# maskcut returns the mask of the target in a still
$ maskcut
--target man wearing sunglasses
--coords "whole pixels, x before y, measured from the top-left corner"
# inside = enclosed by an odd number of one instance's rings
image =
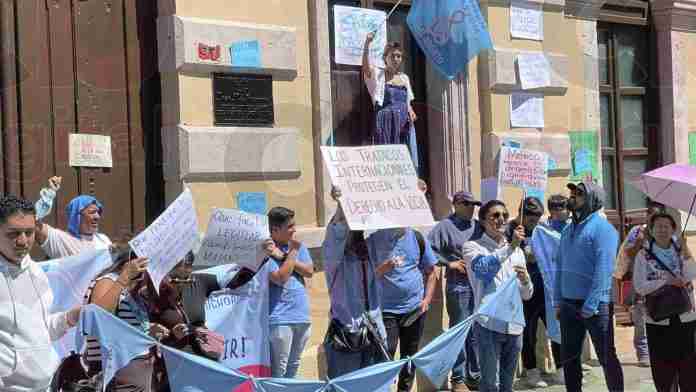
[[[622,287],[622,282],[632,281],[633,266],[636,256],[639,251],[652,237],[648,227],[644,224],[635,226],[631,229],[624,242],[621,246],[616,261],[614,276],[619,282],[619,287]],[[624,304],[630,306],[632,321],[634,325],[634,345],[639,366],[644,367],[650,367],[648,342],[645,328],[646,312],[644,298],[636,294],[631,284],[630,293]],[[665,212],[665,205],[648,199],[648,204],[646,220],[649,222],[652,216],[659,212]]]
[[[479,239],[483,233],[482,227],[478,221],[473,219],[475,208],[482,203],[476,199],[470,191],[458,191],[452,198],[454,213],[437,224],[431,231],[428,238],[438,260],[438,264],[446,267],[446,305],[449,318],[449,328],[470,317],[474,310],[474,297],[470,282],[466,272],[466,265],[462,259],[461,248],[467,241]],[[455,363],[452,371],[451,382],[453,392],[460,392],[478,388],[480,373],[477,356],[478,346],[473,332],[467,337],[466,342]]]
[[[515,275],[520,282],[519,289],[522,300],[531,299],[534,289],[525,265],[525,258],[520,246],[525,239],[525,231],[523,226],[516,227],[509,242],[505,235],[509,214],[504,203],[498,200],[492,200],[480,207],[478,215],[485,232],[479,240],[467,242],[462,249],[463,257],[467,265],[467,271],[475,297],[476,310],[501,286]],[[477,320],[474,331],[477,335],[479,347],[479,358],[481,371],[480,388],[482,392],[511,392],[514,375],[522,345],[523,327],[496,319],[486,317]]]
[[[623,374],[616,352],[614,338],[612,292],[612,276],[619,238],[616,230],[600,213],[605,196],[604,190],[598,185],[588,180],[578,184],[567,184],[570,191],[568,207],[572,214],[572,222],[562,232],[557,260],[557,270],[554,293],[556,316],[560,322],[562,339],[561,352],[567,392],[582,392],[581,353],[586,332],[590,333],[600,364],[602,365],[608,390],[612,392],[624,392]]]

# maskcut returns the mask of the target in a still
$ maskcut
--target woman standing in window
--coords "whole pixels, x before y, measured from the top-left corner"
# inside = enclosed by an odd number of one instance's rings
[[[633,277],[634,290],[640,295],[647,297],[646,301],[650,301],[650,296],[659,295],[659,290],[664,287],[673,286],[686,289],[689,299],[688,310],[657,322],[648,308],[646,327],[649,348],[649,354],[654,383],[658,392],[671,392],[678,383],[680,391],[696,391],[696,338],[696,310],[694,306],[694,294],[693,281],[696,277],[696,263],[685,241],[677,245],[672,238],[677,227],[674,217],[664,212],[659,212],[650,217],[649,228],[654,238],[636,255]]]
[[[376,115],[375,130],[370,140],[371,144],[406,144],[409,149],[414,165],[418,171],[418,157],[416,135],[414,124],[417,117],[411,105],[414,97],[409,78],[406,74],[400,71],[404,54],[402,47],[398,42],[391,42],[387,44],[383,55],[386,68],[376,67],[370,63],[370,47],[374,37],[374,33],[368,33],[364,46],[362,69],[366,85],[371,96],[375,109]]]

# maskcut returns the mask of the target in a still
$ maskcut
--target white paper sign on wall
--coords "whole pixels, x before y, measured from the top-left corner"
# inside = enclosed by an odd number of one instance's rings
[[[76,134],[74,133],[69,135],[69,165],[73,167],[104,167],[109,168],[113,167],[111,143],[111,136],[88,134]]]

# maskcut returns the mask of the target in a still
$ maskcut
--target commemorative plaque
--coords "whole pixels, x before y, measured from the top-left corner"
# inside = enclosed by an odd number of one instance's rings
[[[274,112],[272,92],[272,77],[268,75],[255,75],[214,73],[213,78],[213,95],[214,125],[219,126],[272,126],[274,122]]]

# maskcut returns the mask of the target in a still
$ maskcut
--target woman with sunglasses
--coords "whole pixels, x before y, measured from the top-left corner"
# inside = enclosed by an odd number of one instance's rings
[[[143,298],[148,306],[148,313],[151,320],[169,329],[171,333],[162,337],[161,342],[166,345],[213,360],[218,360],[224,348],[224,337],[208,329],[205,324],[205,304],[212,293],[225,289],[235,289],[247,283],[254,275],[253,271],[245,268],[239,269],[231,268],[226,275],[232,278],[224,286],[220,283],[217,275],[209,273],[199,273],[193,274],[194,254],[190,252],[169,272],[160,285],[159,294],[157,294],[150,280],[140,289],[139,296]],[[158,358],[155,364],[155,380],[156,390],[161,392],[170,390],[163,359]]]
[[[139,290],[150,279],[145,272],[149,261],[144,258],[137,258],[130,248],[119,252],[115,257],[114,264],[98,275],[88,289],[85,295],[85,303],[92,303],[98,305],[135,328],[140,330],[158,339],[164,338],[169,335],[169,330],[160,324],[152,323],[148,315],[147,306],[143,298],[138,295]],[[154,356],[151,351],[146,351],[131,361],[128,365],[117,372],[109,387],[112,391],[127,392],[147,392],[151,390]],[[86,361],[90,378],[102,370],[102,353],[98,338],[87,336]]]
[[[513,232],[511,242],[506,239],[505,230],[510,215],[503,201],[491,200],[482,206],[479,211],[479,219],[485,231],[479,240],[467,242],[463,247],[462,252],[474,293],[477,311],[490,295],[494,293],[503,283],[516,276],[520,283],[519,294],[523,300],[531,299],[533,292],[533,286],[525,265],[525,255],[519,246],[525,238],[524,226],[518,226]],[[479,363],[481,371],[480,392],[511,392],[519,355],[521,351],[523,327],[498,320],[488,318],[476,320],[475,330],[479,345]]]

